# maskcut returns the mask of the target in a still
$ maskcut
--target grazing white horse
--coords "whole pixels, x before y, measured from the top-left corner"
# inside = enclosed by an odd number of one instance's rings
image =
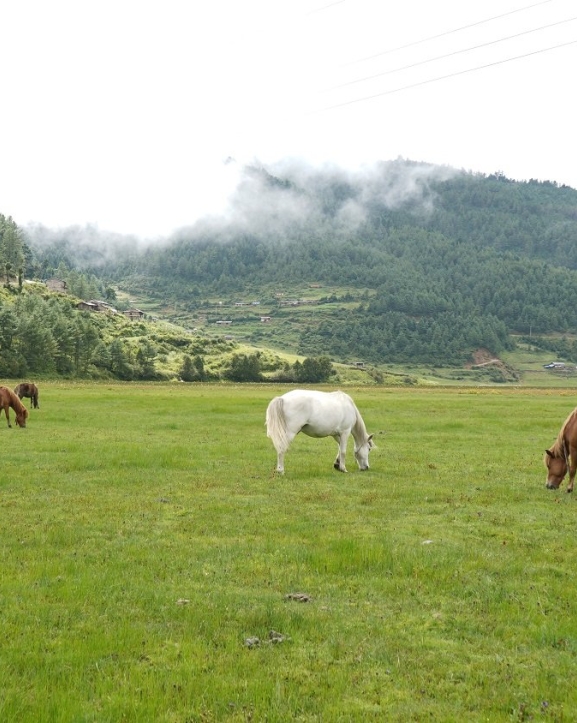
[[[284,456],[295,436],[300,432],[317,439],[332,436],[340,447],[334,465],[335,469],[346,472],[345,457],[348,438],[351,433],[354,439],[354,456],[361,471],[369,469],[369,452],[373,447],[372,435],[368,434],[363,420],[352,398],[342,391],[326,392],[307,390],[294,390],[273,399],[269,404],[266,413],[267,436],[270,437],[277,452],[277,472],[284,473]]]

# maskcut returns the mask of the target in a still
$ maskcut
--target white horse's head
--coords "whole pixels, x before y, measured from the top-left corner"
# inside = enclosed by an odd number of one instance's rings
[[[369,469],[369,452],[375,446],[373,442],[373,436],[372,434],[367,437],[365,441],[359,445],[355,443],[354,454],[358,466],[361,471],[365,471]]]

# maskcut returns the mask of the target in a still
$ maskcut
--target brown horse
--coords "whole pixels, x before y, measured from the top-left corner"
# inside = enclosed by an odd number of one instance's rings
[[[30,398],[33,408],[39,408],[39,404],[38,399],[39,394],[38,387],[33,383],[27,382],[29,383],[20,383],[14,388],[14,392],[21,400],[23,397]]]
[[[563,424],[555,442],[545,453],[544,462],[548,471],[546,485],[547,489],[558,489],[569,469],[569,481],[566,489],[568,493],[573,491],[574,481],[577,469],[577,408],[572,411]]]
[[[0,386],[0,414],[2,409],[4,409],[7,421],[8,427],[11,427],[9,412],[10,407],[14,410],[16,417],[16,424],[19,426],[24,428],[26,425],[26,420],[28,416],[28,411],[14,392],[6,387]]]

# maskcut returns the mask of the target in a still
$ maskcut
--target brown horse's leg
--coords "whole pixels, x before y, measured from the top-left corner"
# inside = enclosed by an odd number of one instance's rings
[[[577,470],[577,449],[572,447],[570,449],[569,479],[566,491],[568,493],[573,492],[574,482]]]
[[[9,415],[9,406],[4,406],[2,407],[4,410],[7,422],[8,427],[11,428],[11,425]]]

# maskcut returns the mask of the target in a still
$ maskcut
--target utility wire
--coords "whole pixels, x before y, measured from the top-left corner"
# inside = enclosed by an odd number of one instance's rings
[[[528,6],[511,11],[466,25],[431,36],[400,46],[383,51],[379,53],[362,58],[348,63],[350,65],[369,60],[417,45],[423,43],[474,27],[520,12],[554,1],[555,0],[541,0],[541,1]]]
[[[350,105],[379,97],[394,94],[406,90],[425,85],[479,70],[480,70],[525,58],[552,50],[576,44],[577,40],[573,40],[568,42],[545,48],[491,63],[455,72],[442,76],[410,84],[394,89],[337,104],[320,109],[322,111],[330,110]]]
[[[329,92],[341,88],[399,72],[443,59],[503,42],[536,32],[547,29],[577,20],[577,16],[571,18],[559,21],[532,29],[477,45],[455,51],[417,62],[392,69],[343,83],[332,87],[322,92]]]
[[[344,0],[336,0],[336,1],[321,7],[312,10],[307,13],[307,15],[311,15],[328,9],[329,8],[342,3],[346,1]]]

